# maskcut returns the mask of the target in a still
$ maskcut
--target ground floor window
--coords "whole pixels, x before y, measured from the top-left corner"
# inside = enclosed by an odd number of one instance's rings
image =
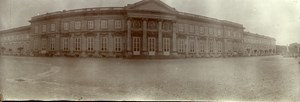
[[[55,50],[55,38],[50,38],[50,50],[53,51]]]
[[[204,40],[200,40],[199,43],[199,49],[201,53],[204,53],[205,51],[205,41]]]
[[[181,53],[185,52],[185,40],[183,39],[178,39],[177,43],[178,47],[178,52]]]
[[[194,53],[195,53],[195,40],[191,39],[189,41],[189,52]]]
[[[121,52],[122,49],[121,48],[122,41],[121,37],[115,37],[114,40],[114,48],[115,52]]]
[[[47,46],[47,39],[42,39],[42,50],[46,50]]]
[[[63,46],[63,50],[65,51],[68,51],[69,49],[69,38],[63,38],[63,43],[62,41],[63,45],[62,43]]]
[[[156,48],[156,44],[154,43],[156,43],[156,39],[153,37],[149,37],[148,40],[148,51],[153,52],[155,52]]]
[[[217,43],[218,52],[221,53],[222,51],[222,43],[223,42],[219,41]]]
[[[35,50],[38,50],[39,46],[38,48],[39,41],[38,43],[38,39],[34,39],[34,44],[33,45]]]
[[[133,51],[138,52],[140,51],[140,37],[133,37]]]
[[[170,52],[170,38],[163,38],[163,51],[166,52]]]
[[[87,51],[94,51],[94,37],[87,37]]]
[[[100,40],[101,40],[100,43],[100,50],[103,51],[107,51],[108,49],[108,38],[106,37],[101,37]]]
[[[82,38],[78,37],[76,38],[75,39],[74,43],[75,51],[80,51],[81,49],[81,39]]]

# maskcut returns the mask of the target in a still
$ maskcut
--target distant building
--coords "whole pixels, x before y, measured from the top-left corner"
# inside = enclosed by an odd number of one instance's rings
[[[110,7],[88,8],[72,10],[66,10],[35,16],[31,18],[29,28],[24,35],[30,34],[30,38],[23,42],[31,46],[26,46],[26,52],[35,55],[42,55],[44,54],[58,56],[75,56],[120,57],[224,57],[249,55],[253,56],[262,55],[274,55],[276,48],[276,39],[243,31],[244,27],[240,24],[208,17],[181,12],[167,5],[159,0],[142,0],[142,1],[122,7]],[[6,39],[14,34],[8,34],[7,31],[18,32],[20,31],[12,29],[10,30],[1,31],[1,38]],[[6,48],[5,52],[9,49],[17,49],[15,48],[10,48],[6,44],[12,40],[10,39],[0,43]]]
[[[293,43],[288,46],[289,53],[288,51],[289,55],[290,56],[291,56],[295,57],[300,55],[300,44],[298,43]]]
[[[24,27],[15,28],[7,30],[1,31],[0,34],[0,52],[1,54],[14,55],[28,55],[31,50],[30,46],[30,26],[22,26]]]
[[[281,45],[276,45],[276,54],[281,55],[287,54],[287,50],[288,52],[287,48],[289,47]]]
[[[273,38],[261,35],[255,34],[249,32],[245,32],[244,35],[244,44],[243,42],[245,54],[249,56],[266,55],[272,55],[276,53],[276,40]]]

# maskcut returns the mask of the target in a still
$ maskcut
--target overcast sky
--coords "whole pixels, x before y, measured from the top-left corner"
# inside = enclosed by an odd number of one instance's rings
[[[300,43],[300,0],[160,0],[173,7],[178,11],[191,13],[206,16],[223,20],[227,20],[242,24],[244,25],[246,31],[268,36],[273,37],[277,40],[277,44],[281,45],[285,45],[296,42]],[[30,25],[28,21],[32,18],[30,17],[40,14],[44,14],[50,12],[66,10],[82,8],[97,7],[122,7],[140,0],[0,0],[0,30],[12,28],[26,25]]]

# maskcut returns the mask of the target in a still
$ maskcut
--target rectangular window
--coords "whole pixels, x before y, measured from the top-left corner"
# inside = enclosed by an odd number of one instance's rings
[[[47,26],[46,25],[42,25],[42,32],[46,32]]]
[[[80,51],[81,49],[81,39],[82,38],[79,37],[75,38],[74,43],[75,52],[76,51]]]
[[[38,48],[38,43],[39,43],[38,39],[35,38],[34,40],[34,44],[32,45],[34,45],[34,49],[37,50],[38,50],[39,46]]]
[[[46,50],[47,46],[47,40],[46,39],[42,39],[42,50]]]
[[[94,37],[87,37],[87,51],[94,51]]]
[[[88,21],[88,29],[94,29],[94,21]]]
[[[170,52],[170,38],[163,38],[163,51],[166,52]]]
[[[181,53],[185,52],[185,40],[183,39],[178,39],[178,52]]]
[[[55,38],[50,38],[50,50],[53,51],[55,50]]]
[[[53,31],[51,32],[55,31],[55,24],[51,24],[50,29],[50,31]]]
[[[221,34],[222,32],[223,31],[219,29],[218,32],[218,36],[219,36],[223,35]]]
[[[217,42],[218,48],[218,52],[221,53],[222,51],[222,42],[220,41]]]
[[[194,33],[194,26],[192,25],[190,25],[189,28],[190,33]]]
[[[200,40],[199,43],[199,49],[201,53],[204,53],[205,51],[205,41],[204,40]]]
[[[213,35],[213,32],[214,34],[213,28],[209,28],[209,35]]]
[[[199,26],[195,26],[195,33],[198,34],[199,34],[200,30],[199,32]]]
[[[200,27],[199,30],[200,28],[200,33],[203,34],[204,34],[204,27]]]
[[[100,41],[101,39],[100,46],[100,50],[103,51],[107,51],[108,49],[108,38],[106,37],[101,37]]]
[[[63,38],[63,49],[64,51],[68,51],[69,49],[69,38]]]
[[[189,41],[189,49],[190,51],[188,52],[193,53],[195,52],[195,41],[191,39]]]
[[[101,27],[101,29],[105,29],[109,27],[106,26],[108,25],[107,22],[108,24],[107,20],[102,20],[100,21]]]
[[[178,24],[178,28],[179,32],[183,32],[184,30],[183,24]]]
[[[115,37],[114,40],[114,51],[117,52],[121,52],[122,49],[121,48],[122,41],[120,40],[122,40],[121,37]]]
[[[67,22],[65,22],[63,28],[64,26],[64,30],[69,30],[69,23]]]
[[[115,20],[115,29],[120,29],[121,27],[121,23],[122,25],[121,20]]]
[[[35,28],[34,32],[37,33],[38,33],[38,29],[39,31],[38,26],[35,26]]]
[[[218,29],[216,28],[214,28],[214,35],[218,35]]]
[[[80,21],[76,21],[75,24],[75,29],[78,29],[76,30],[81,29],[81,22]]]

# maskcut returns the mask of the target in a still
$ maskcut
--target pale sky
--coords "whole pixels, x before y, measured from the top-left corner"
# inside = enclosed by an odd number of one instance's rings
[[[227,20],[242,24],[246,29],[244,30],[250,32],[268,36],[275,38],[277,40],[276,43],[280,45],[285,45],[296,42],[300,43],[300,0],[160,0],[179,11],[184,12],[196,14],[214,18],[222,20]],[[31,24],[28,21],[34,16],[38,14],[44,14],[50,12],[66,10],[83,8],[98,7],[121,7],[140,1],[138,0],[0,0],[0,30],[12,28]]]

